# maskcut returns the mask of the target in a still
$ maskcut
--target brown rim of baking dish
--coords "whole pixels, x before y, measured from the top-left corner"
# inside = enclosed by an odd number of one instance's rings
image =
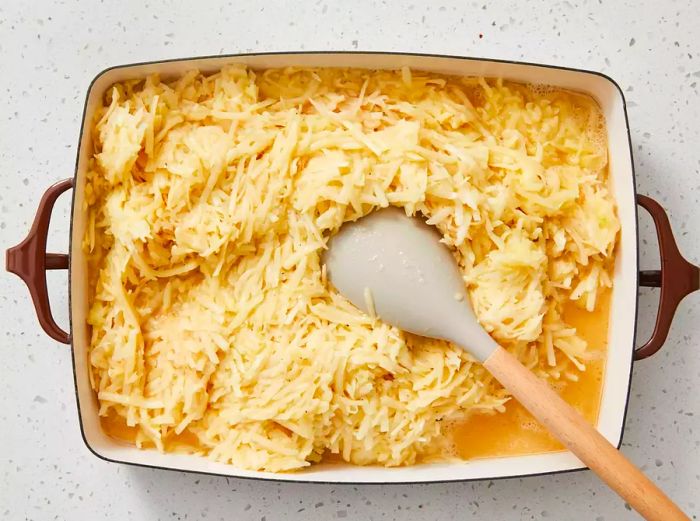
[[[518,61],[434,54],[370,51],[303,51],[226,54],[139,62],[106,68],[95,76],[88,87],[79,137],[74,177],[57,182],[48,188],[40,201],[33,224],[26,238],[18,245],[8,249],[6,253],[6,269],[22,278],[29,290],[41,326],[50,337],[73,348],[71,335],[56,324],[51,312],[46,281],[46,270],[68,269],[69,307],[69,329],[72,330],[72,321],[70,256],[66,254],[46,253],[46,246],[49,225],[54,204],[60,195],[73,186],[78,170],[82,137],[85,130],[85,117],[92,88],[97,79],[109,71],[120,68],[204,59],[231,59],[254,56],[343,54],[348,55],[384,55],[440,58],[531,66],[590,74],[604,78],[616,88],[622,100],[630,157],[633,158],[626,103],[623,91],[614,79],[603,73],[582,69]],[[700,268],[688,262],[678,250],[667,214],[659,203],[649,197],[636,194],[634,164],[632,160],[632,181],[637,203],[652,215],[657,232],[661,263],[661,270],[639,271],[639,259],[637,259],[637,287],[657,287],[661,289],[656,322],[651,338],[642,346],[633,350],[632,360],[641,360],[659,351],[667,338],[676,309],[684,297],[700,288]],[[81,433],[84,443],[93,454],[106,461],[167,470],[177,470],[160,466],[109,459],[95,451],[86,440],[80,411],[75,363],[73,358],[73,371]],[[488,479],[501,479],[586,470],[583,468],[545,472],[529,473],[517,476],[492,477]],[[75,209],[75,195],[74,191],[71,207],[69,252],[72,247],[72,234]],[[626,402],[622,420],[623,432],[629,401],[630,372]],[[478,480],[484,478],[464,478],[466,479],[424,482],[429,483]],[[189,472],[221,476],[226,475],[217,473],[194,470]],[[279,481],[274,478],[247,477],[240,478]],[[394,482],[365,482],[374,484],[394,484]],[[636,331],[638,317],[635,312],[634,327]],[[637,231],[636,244],[639,251],[639,235]],[[346,484],[366,483],[359,481]],[[622,431],[618,447],[622,442]]]

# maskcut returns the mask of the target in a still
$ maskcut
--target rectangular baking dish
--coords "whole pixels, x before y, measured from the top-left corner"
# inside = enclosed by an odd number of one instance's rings
[[[594,72],[534,64],[459,57],[396,53],[314,52],[234,55],[183,59],[116,66],[100,72],[88,87],[74,177],[58,183],[49,188],[41,202],[34,224],[25,242],[7,251],[7,269],[21,276],[29,287],[41,325],[52,338],[72,345],[75,387],[82,435],[86,445],[97,457],[110,461],[144,466],[238,477],[307,482],[357,483],[405,483],[489,479],[560,472],[584,468],[581,462],[568,451],[553,453],[418,465],[404,468],[364,467],[340,464],[319,464],[301,472],[277,474],[244,470],[196,456],[160,453],[154,450],[140,450],[112,439],[102,431],[97,413],[98,405],[88,379],[88,354],[86,262],[81,247],[85,226],[84,183],[92,148],[90,126],[105,91],[116,82],[157,73],[165,78],[179,75],[191,69],[212,72],[228,64],[244,64],[254,69],[291,66],[352,67],[375,69],[394,69],[402,67],[453,75],[497,77],[524,83],[545,84],[589,94],[599,102],[607,122],[610,179],[621,223],[621,235],[615,266],[608,348],[602,398],[597,428],[614,445],[620,445],[628,399],[632,361],[655,353],[665,341],[676,305],[688,293],[698,288],[698,268],[687,263],[678,252],[664,211],[654,200],[636,194],[631,150],[624,96],[618,85],[607,76]],[[57,197],[72,186],[73,194],[69,255],[46,253],[46,236],[52,207]],[[637,203],[650,211],[655,220],[661,250],[662,270],[638,273]],[[659,316],[651,341],[634,352],[638,284],[661,287]],[[52,318],[47,298],[45,269],[67,269],[69,273],[70,333],[63,331]]]

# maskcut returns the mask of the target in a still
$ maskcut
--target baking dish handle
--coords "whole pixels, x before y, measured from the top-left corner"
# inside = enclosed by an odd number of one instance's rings
[[[73,186],[73,179],[67,179],[56,183],[47,190],[40,201],[33,224],[26,238],[18,245],[8,249],[6,253],[6,269],[20,277],[26,283],[32,298],[40,324],[44,330],[51,338],[66,344],[70,343],[70,335],[57,325],[52,315],[49,302],[46,278],[46,270],[63,269],[69,269],[69,256],[65,254],[46,253],[47,235],[52,211],[57,198],[64,192]]]
[[[661,270],[639,271],[639,285],[646,287],[657,287],[661,289],[658,311],[655,326],[650,339],[635,351],[635,359],[640,360],[655,354],[662,346],[666,339],[677,307],[684,297],[700,288],[700,268],[687,261],[681,254],[676,244],[668,217],[662,206],[652,198],[642,195],[637,195],[637,201],[653,218],[658,238],[660,252]]]

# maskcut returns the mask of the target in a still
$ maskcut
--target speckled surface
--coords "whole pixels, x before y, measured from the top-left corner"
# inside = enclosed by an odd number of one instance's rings
[[[27,231],[40,195],[50,183],[72,175],[84,95],[91,78],[105,66],[127,62],[208,54],[281,50],[397,50],[517,59],[587,68],[610,73],[620,84],[627,95],[639,191],[655,197],[668,209],[679,245],[690,259],[700,262],[700,96],[700,8],[691,0],[676,2],[629,1],[496,3],[492,2],[343,2],[186,2],[192,7],[174,10],[179,2],[129,1],[95,3],[66,0],[54,3],[5,0],[0,3],[0,247],[16,244]],[[264,483],[127,467],[98,461],[83,445],[78,427],[69,350],[41,334],[25,288],[16,277],[0,274],[0,516],[4,519],[236,519],[244,520],[307,519],[545,519],[630,520],[636,516],[589,472],[511,480],[412,486],[335,486]],[[663,352],[635,366],[623,451],[646,471],[696,519],[700,507],[700,293],[682,303]],[[52,227],[51,250],[66,251],[68,227],[68,200],[60,200]],[[49,282],[59,323],[67,323],[66,275],[51,272]],[[651,292],[644,292],[640,313],[640,338],[650,331],[656,308]],[[656,264],[649,218],[642,217],[643,268]]]

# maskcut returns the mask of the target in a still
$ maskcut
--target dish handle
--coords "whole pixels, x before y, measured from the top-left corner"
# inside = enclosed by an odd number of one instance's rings
[[[65,254],[47,253],[46,248],[48,230],[53,208],[58,197],[64,192],[73,186],[73,179],[67,179],[56,183],[47,189],[39,204],[33,224],[26,238],[19,244],[7,250],[6,255],[6,270],[19,276],[26,284],[32,297],[38,319],[43,329],[51,338],[66,344],[70,344],[70,334],[57,325],[52,315],[49,302],[46,278],[46,270],[69,269],[69,256]]]
[[[655,354],[663,345],[667,337],[676,310],[679,304],[684,297],[700,288],[700,268],[687,261],[681,254],[676,244],[667,214],[661,205],[652,198],[642,195],[637,195],[637,203],[645,209],[651,216],[654,222],[658,238],[660,252],[661,270],[639,271],[639,285],[645,287],[659,287],[661,291],[656,321],[653,332],[649,340],[635,351],[635,360],[640,360]]]

